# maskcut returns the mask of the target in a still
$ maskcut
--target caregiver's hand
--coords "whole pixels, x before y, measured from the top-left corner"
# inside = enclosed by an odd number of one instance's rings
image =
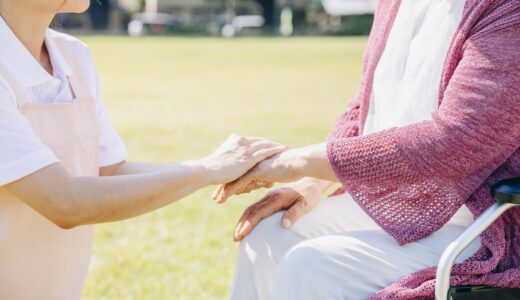
[[[246,193],[256,189],[272,185],[275,182],[288,183],[297,181],[305,177],[312,177],[337,182],[337,179],[328,161],[326,149],[326,145],[323,143],[300,148],[292,149],[278,154],[261,162],[250,171],[243,176],[233,182],[218,187],[213,196],[217,203],[224,203],[231,195]]]
[[[252,137],[246,137],[233,134],[219,147],[209,156],[199,161],[205,171],[205,176],[210,184],[228,183],[235,180],[247,172],[260,162],[280,153],[287,148],[280,144],[272,142],[262,138]]]
[[[313,209],[320,200],[322,194],[331,184],[331,182],[308,177],[294,183],[289,184],[280,188],[273,189],[257,202],[246,209],[238,222],[234,235],[234,241],[240,241],[253,230],[256,225],[262,220],[281,210],[287,210],[284,214],[281,220],[281,225],[285,228],[289,228],[303,215]]]

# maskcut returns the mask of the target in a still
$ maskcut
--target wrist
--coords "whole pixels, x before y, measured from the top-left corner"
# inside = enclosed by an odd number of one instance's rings
[[[296,182],[301,180],[305,177],[304,172],[306,168],[306,160],[303,153],[304,148],[294,148],[296,149],[291,149],[284,152],[278,157],[274,158],[272,164],[268,167],[272,168],[271,174],[279,174],[280,176],[275,175],[272,179],[277,182],[282,182],[287,183]]]
[[[332,184],[332,182],[312,177],[306,177],[301,180],[297,183],[300,185],[318,193],[320,194],[325,192]]]
[[[193,177],[199,181],[203,186],[207,186],[215,184],[214,180],[211,176],[212,172],[210,172],[209,164],[206,159],[202,159],[198,160],[195,160],[189,161],[182,163],[186,166],[190,168],[193,173]]]
[[[315,144],[317,145],[312,145],[301,148],[301,161],[300,168],[298,172],[304,177],[315,177],[320,178],[319,174],[321,169],[324,162],[323,156],[326,160],[326,148],[325,144]]]

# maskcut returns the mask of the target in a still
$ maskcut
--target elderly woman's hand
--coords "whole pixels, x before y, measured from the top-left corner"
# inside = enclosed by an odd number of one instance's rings
[[[286,210],[281,220],[281,225],[285,228],[289,228],[303,215],[313,209],[320,200],[323,192],[332,184],[330,182],[313,178],[305,178],[297,182],[289,184],[283,187],[272,190],[257,202],[245,210],[236,227],[234,235],[234,240],[239,241],[249,234],[258,223],[265,218],[281,210]]]
[[[336,177],[328,162],[325,144],[317,144],[305,147],[293,149],[282,152],[263,161],[243,176],[233,182],[218,187],[212,197],[218,203],[224,203],[230,196],[238,194],[247,193],[258,188],[271,187],[275,182],[286,183],[294,182],[306,177],[312,177],[332,181],[337,181]]]

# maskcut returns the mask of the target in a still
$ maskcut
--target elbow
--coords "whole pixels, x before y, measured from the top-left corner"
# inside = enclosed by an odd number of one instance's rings
[[[67,230],[73,229],[79,226],[87,224],[86,218],[82,212],[85,212],[84,208],[79,205],[75,205],[73,201],[72,202],[62,206],[56,207],[48,214],[47,219],[53,223],[57,226],[62,229]]]
[[[61,229],[64,230],[69,230],[73,229],[78,226],[73,225],[70,223],[56,222],[52,222]]]
[[[92,207],[94,192],[93,185],[88,181],[87,177],[71,177],[60,163],[56,163],[18,181],[7,186],[8,191],[19,198],[41,216],[58,227],[64,229],[71,229],[91,222],[93,210],[98,207]]]
[[[82,222],[77,218],[71,217],[71,215],[67,212],[61,212],[48,219],[53,223],[60,228],[64,230],[70,230],[85,224]]]
[[[81,225],[83,225],[78,222],[76,222],[69,220],[65,220],[52,220],[53,223],[60,228],[64,230],[70,230],[75,228]]]
[[[78,189],[69,187],[61,189],[58,193],[48,197],[49,209],[46,216],[48,220],[55,224],[58,227],[65,230],[70,230],[80,226],[90,224],[91,216],[90,212],[93,210],[87,204],[91,202],[85,193]]]

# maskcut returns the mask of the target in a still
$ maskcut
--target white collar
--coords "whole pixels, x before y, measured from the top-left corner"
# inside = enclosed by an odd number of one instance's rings
[[[54,40],[50,29],[47,30],[45,37],[45,44],[49,53],[51,62],[53,67],[54,76],[51,76],[36,60],[29,52],[12,31],[1,16],[0,18],[0,41],[2,41],[2,45],[0,48],[0,65],[5,68],[17,83],[22,87],[26,88],[35,86],[49,81],[55,78],[62,78],[72,74],[72,70]]]

